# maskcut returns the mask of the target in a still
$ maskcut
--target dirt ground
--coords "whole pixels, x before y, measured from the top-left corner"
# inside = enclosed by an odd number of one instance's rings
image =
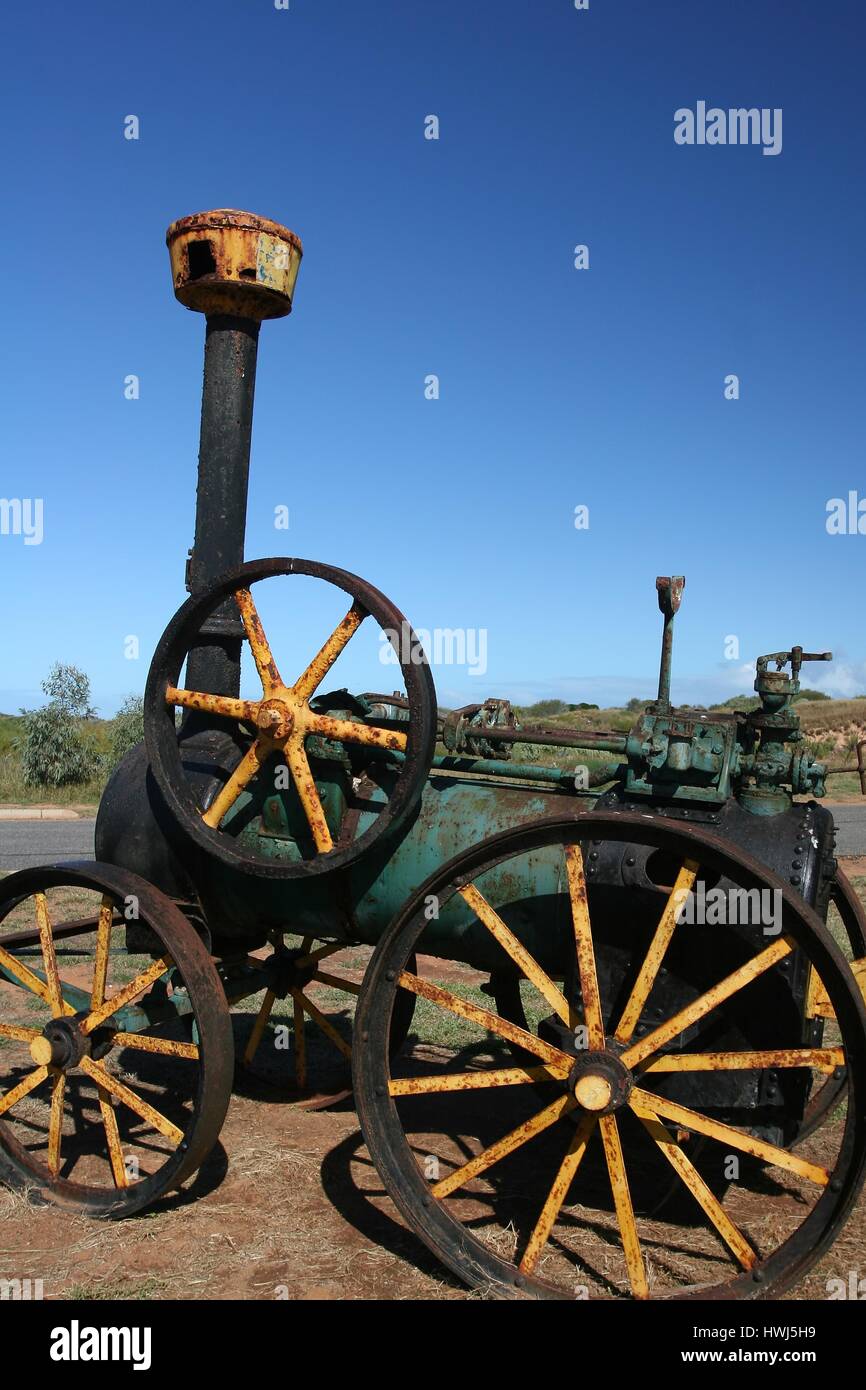
[[[288,1058],[269,1049],[257,1075],[240,1074],[218,1147],[184,1191],[161,1200],[154,1209],[123,1221],[97,1221],[51,1206],[33,1206],[24,1198],[0,1187],[0,1278],[42,1279],[46,1299],[333,1300],[467,1299],[484,1296],[464,1288],[405,1226],[384,1192],[363,1143],[350,1095],[325,1109],[299,1109],[286,1088],[272,1083],[288,1079]],[[787,1298],[828,1298],[828,1279],[848,1281],[851,1270],[866,1276],[866,1201],[863,1197],[833,1248]],[[317,986],[310,993],[327,1013],[337,1008],[340,1030],[347,1037],[351,1008],[344,1008],[346,998]],[[329,959],[328,968],[349,981],[362,978],[363,953],[348,951]],[[474,990],[482,979],[473,972],[437,961],[438,978]],[[336,1091],[344,1074],[340,1055],[324,1040],[323,1074]],[[838,1115],[815,1140],[811,1156],[821,1161],[837,1141],[840,1124]],[[235,1039],[242,1050],[255,1017],[247,1002],[234,1012]],[[862,872],[863,860],[845,866]],[[310,1047],[311,1066],[317,1059],[314,1045]]]
[[[42,1278],[47,1299],[190,1299],[393,1300],[478,1298],[444,1270],[400,1221],[371,1167],[352,1108],[302,1114],[288,1106],[235,1096],[218,1149],[185,1192],[146,1214],[120,1222],[98,1222],[49,1207],[32,1208],[22,1199],[0,1188],[0,1266],[20,1277]],[[829,1278],[848,1280],[850,1270],[866,1272],[866,1206],[862,1197],[856,1212],[831,1251],[787,1298],[826,1299]]]

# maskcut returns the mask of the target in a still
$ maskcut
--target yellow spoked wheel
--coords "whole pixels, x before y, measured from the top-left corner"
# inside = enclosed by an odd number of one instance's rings
[[[218,975],[194,929],[170,901],[139,877],[99,863],[38,868],[12,875],[2,883],[0,917],[0,1178],[30,1194],[99,1215],[126,1216],[181,1185],[198,1167],[216,1142],[231,1094],[231,1035],[228,1011]],[[125,949],[125,927],[132,923],[147,943],[139,956]]]
[[[430,670],[418,641],[401,612],[375,588],[346,571],[288,557],[252,562],[223,577],[203,595],[194,595],[175,615],[159,642],[150,669],[145,697],[145,736],[151,768],[167,804],[186,833],[207,853],[242,871],[271,878],[296,878],[346,868],[386,835],[398,832],[420,797],[436,740],[436,701]],[[258,582],[292,575],[320,578],[352,597],[350,608],[300,674],[289,683],[282,677],[251,591]],[[386,724],[363,717],[337,717],[315,706],[316,692],[357,631],[370,617],[392,641],[406,689],[406,718]],[[227,602],[235,607],[261,683],[261,698],[249,700],[180,687],[180,672],[209,619]],[[232,729],[241,755],[222,782],[200,803],[194,779],[187,776],[175,723],[175,710],[193,711],[205,727]],[[367,828],[356,838],[343,834],[344,822],[356,809],[355,786],[371,759],[379,765],[390,756],[392,772],[384,799],[363,806],[371,815]],[[279,815],[291,822],[266,842],[256,835],[244,834],[251,813],[261,817],[265,800],[283,801]],[[343,751],[324,763],[331,795],[326,795],[314,774],[315,744]],[[287,785],[273,774],[286,773]]]
[[[506,832],[458,857],[425,883],[379,944],[366,976],[355,1025],[364,1043],[354,1055],[355,1094],[367,1146],[387,1190],[415,1231],[448,1266],[472,1285],[505,1297],[759,1297],[775,1295],[803,1274],[827,1247],[849,1213],[862,1183],[866,1148],[866,1012],[850,971],[821,921],[783,881],[715,836],[669,821],[623,812],[598,812]],[[409,952],[422,950],[430,894],[439,901],[439,935],[452,920],[472,950],[476,969],[516,969],[527,983],[526,1028],[490,1011],[472,989],[408,969]],[[680,868],[672,890],[619,889],[614,900],[596,892],[583,862],[591,841],[649,845],[677,858]],[[812,1083],[844,1063],[850,1084],[842,1116],[803,1141],[798,1135]],[[418,998],[413,1049],[392,1069],[385,1044],[391,1012],[404,991]],[[805,1009],[808,968],[816,969],[833,1007],[841,1041],[825,1047]],[[726,901],[739,904],[726,923],[696,921],[694,886],[710,871]],[[673,1174],[684,1198],[673,1213],[656,1215],[657,1192]],[[533,876],[542,862],[558,868],[558,893],[537,895]],[[743,921],[740,890],[758,918]]]
[[[278,940],[266,967],[273,981],[263,995],[241,1054],[242,1071],[283,1094],[286,1099],[304,1109],[321,1109],[347,1098],[352,1092],[351,1063],[353,1018],[368,954],[363,947],[349,946],[344,942],[325,942],[309,937]],[[391,1056],[395,1055],[404,1044],[414,1013],[415,999],[407,995],[395,1017],[391,1032]]]

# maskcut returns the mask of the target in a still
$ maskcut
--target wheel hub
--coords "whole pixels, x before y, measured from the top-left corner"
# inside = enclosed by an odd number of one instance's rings
[[[276,742],[283,742],[288,739],[293,729],[295,721],[294,714],[286,701],[278,698],[261,701],[256,717],[256,724],[260,731]]]
[[[633,1088],[634,1082],[632,1073],[612,1051],[590,1051],[584,1050],[575,1061],[568,1078],[568,1088],[582,1110],[598,1114],[611,1114],[626,1104]]]
[[[315,976],[319,962],[313,961],[301,966],[298,961],[303,960],[306,953],[299,950],[279,950],[270,958],[268,965],[271,973],[270,986],[278,998],[285,998],[292,989],[304,989]]]
[[[61,1071],[66,1071],[77,1066],[83,1057],[91,1053],[91,1038],[83,1033],[80,1026],[86,1016],[82,1014],[60,1019],[52,1019],[47,1023],[40,1036],[34,1039],[30,1045],[31,1056],[38,1065],[49,1065]]]

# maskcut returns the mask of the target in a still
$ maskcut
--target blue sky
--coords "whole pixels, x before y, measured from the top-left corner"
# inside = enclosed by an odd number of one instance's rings
[[[0,497],[44,500],[43,543],[0,534],[0,583],[6,598],[0,664],[0,710],[38,701],[40,680],[58,658],[86,669],[103,714],[143,685],[152,645],[183,596],[183,564],[193,530],[203,320],[174,303],[163,234],[171,219],[208,207],[243,207],[288,224],[305,246],[292,318],[262,328],[246,555],[293,553],[354,569],[386,591],[418,626],[486,632],[486,671],[444,666],[435,673],[443,704],[487,696],[619,700],[654,690],[660,627],[653,582],[657,572],[688,576],[675,653],[674,699],[708,700],[748,688],[755,655],[796,643],[837,655],[807,679],[836,694],[866,691],[863,597],[866,535],[827,535],[827,500],[864,496],[864,11],[854,0],[731,0],[724,7],[642,0],[525,0],[377,0],[293,0],[284,12],[269,0],[48,3],[3,10],[4,357]],[[673,112],[707,105],[783,109],[783,150],[770,158],[755,146],[677,146]],[[273,530],[275,505],[290,506],[290,531]],[[126,374],[140,376],[140,400],[123,399]],[[123,139],[125,115],[140,117],[140,139]],[[574,269],[576,244],[589,245],[590,269]],[[740,377],[740,399],[724,399],[727,374]],[[440,377],[440,399],[424,399],[427,375]],[[439,141],[423,138],[428,114],[440,119]],[[127,635],[139,637],[140,659],[124,659]],[[574,529],[577,505],[589,507],[589,529]],[[740,658],[725,659],[725,638],[738,637]]]

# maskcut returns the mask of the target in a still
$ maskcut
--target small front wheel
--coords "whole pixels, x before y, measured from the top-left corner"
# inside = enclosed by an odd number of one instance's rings
[[[100,1216],[126,1217],[180,1186],[200,1166],[217,1140],[229,1102],[234,1068],[230,1016],[219,976],[196,930],[172,902],[139,876],[102,863],[79,863],[24,870],[3,880],[0,908],[0,1179],[33,1197]]]

